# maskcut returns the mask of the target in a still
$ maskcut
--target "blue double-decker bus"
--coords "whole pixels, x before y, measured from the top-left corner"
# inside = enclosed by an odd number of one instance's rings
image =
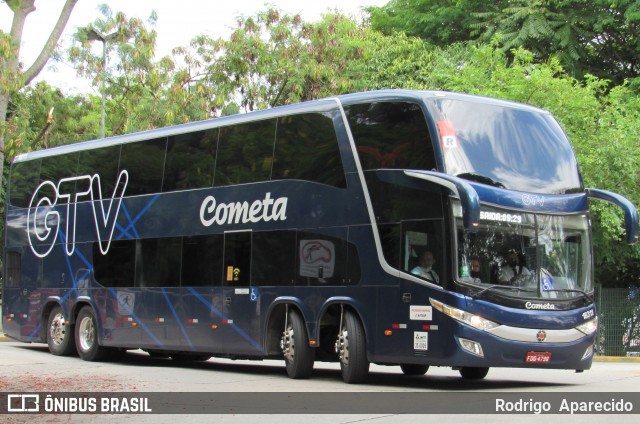
[[[406,375],[425,374],[430,366],[449,366],[468,379],[484,379],[490,367],[525,367],[583,370],[591,368],[597,324],[595,309],[589,199],[602,199],[623,208],[628,242],[637,241],[638,217],[635,207],[621,195],[584,187],[575,156],[563,130],[550,113],[527,105],[457,93],[392,90],[360,93],[21,154],[13,161],[8,188],[4,256],[3,330],[18,341],[45,343],[53,355],[77,355],[88,361],[111,359],[132,348],[182,361],[215,358],[283,359],[291,378],[309,378],[316,360],[338,362],[346,383],[365,381],[371,363],[399,366]]]

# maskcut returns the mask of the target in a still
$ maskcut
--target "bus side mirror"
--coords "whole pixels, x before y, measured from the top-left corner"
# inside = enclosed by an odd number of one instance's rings
[[[608,202],[614,204],[623,210],[624,215],[627,243],[632,244],[638,241],[638,212],[635,206],[626,198],[616,193],[604,190],[591,188],[587,188],[586,192],[589,198],[607,201]]]
[[[403,172],[408,176],[428,181],[444,187],[448,189],[459,197],[462,206],[463,216],[463,225],[465,230],[473,232],[477,232],[479,228],[480,218],[480,202],[479,197],[475,189],[467,182],[460,178],[446,174],[430,171],[411,171],[407,170]]]

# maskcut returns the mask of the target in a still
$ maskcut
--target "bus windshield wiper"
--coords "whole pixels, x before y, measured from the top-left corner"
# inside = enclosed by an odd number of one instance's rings
[[[550,290],[544,290],[545,293],[553,292],[556,293],[578,293],[582,295],[587,301],[592,302],[593,302],[593,300],[587,293],[582,290],[578,289],[554,289]]]
[[[466,172],[468,173],[463,173],[456,175],[457,177],[471,181],[477,182],[488,185],[501,188],[505,188],[504,184],[501,183],[489,177],[482,175],[474,173]]]
[[[520,287],[514,286],[509,286],[497,284],[494,284],[484,289],[472,296],[474,298],[478,298],[482,296],[485,292],[490,291],[494,289],[504,289],[510,291],[534,292],[536,292],[537,291],[530,289],[524,289]]]

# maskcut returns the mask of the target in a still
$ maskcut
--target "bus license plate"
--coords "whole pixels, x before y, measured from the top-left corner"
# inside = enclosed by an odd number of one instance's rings
[[[528,352],[526,356],[525,362],[528,364],[543,364],[550,363],[551,359],[551,353],[549,352]]]

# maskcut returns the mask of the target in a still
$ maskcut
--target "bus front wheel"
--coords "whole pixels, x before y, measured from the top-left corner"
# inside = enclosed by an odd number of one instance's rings
[[[77,351],[81,359],[88,361],[101,361],[107,359],[111,352],[110,348],[98,345],[98,337],[97,320],[93,308],[89,306],[85,306],[80,311],[76,320],[76,335],[75,333]]]
[[[314,364],[314,352],[309,345],[307,333],[304,321],[298,312],[293,311],[288,314],[288,319],[281,340],[281,347],[284,356],[287,374],[291,379],[302,379],[310,377]]]
[[[49,315],[47,323],[47,333],[46,338],[49,350],[53,354],[57,356],[68,356],[75,353],[75,342],[73,332],[73,327],[68,321],[64,314],[62,307],[59,305],[54,306]]]
[[[363,382],[367,377],[370,365],[366,356],[365,335],[363,327],[358,317],[352,311],[345,311],[344,317],[336,343],[336,352],[339,357],[342,377],[345,382],[351,384],[355,384]]]

